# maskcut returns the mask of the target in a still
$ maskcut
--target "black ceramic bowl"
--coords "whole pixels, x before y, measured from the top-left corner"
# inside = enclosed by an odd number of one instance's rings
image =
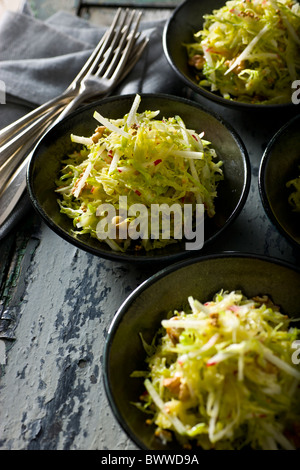
[[[194,72],[188,64],[188,59],[185,44],[193,42],[193,35],[202,28],[203,22],[203,15],[209,14],[214,10],[225,6],[226,0],[186,0],[175,9],[166,23],[163,34],[163,47],[165,55],[172,69],[185,84],[197,94],[222,105],[228,106],[247,111],[251,110],[278,109],[284,109],[292,107],[292,103],[263,105],[246,103],[226,99],[216,92],[211,92],[210,90],[200,86],[196,81]]]
[[[32,203],[44,220],[58,235],[80,248],[99,256],[120,261],[172,261],[188,256],[192,251],[185,250],[185,242],[181,241],[159,250],[153,250],[147,253],[141,251],[124,253],[112,251],[108,245],[87,235],[75,238],[72,233],[73,226],[71,219],[60,213],[54,186],[61,167],[63,158],[75,148],[70,139],[70,133],[87,136],[92,135],[97,124],[93,116],[95,109],[108,118],[120,118],[128,112],[134,99],[133,94],[119,97],[111,97],[89,105],[79,110],[63,120],[49,131],[37,146],[28,168],[27,180],[29,193]],[[146,110],[161,110],[160,118],[169,117],[179,114],[190,128],[200,131],[205,131],[205,138],[211,141],[218,154],[219,158],[224,162],[223,168],[225,179],[220,182],[216,207],[216,215],[205,223],[205,243],[211,242],[227,228],[240,212],[245,202],[249,189],[250,176],[248,156],[244,146],[239,137],[231,127],[216,116],[206,111],[198,104],[172,96],[148,94],[142,96],[139,112]]]
[[[259,174],[259,187],[260,193],[265,210],[270,219],[281,233],[295,246],[300,249],[300,212],[294,212],[288,201],[289,196],[293,190],[286,187],[286,183],[291,180],[297,178],[300,174],[300,116],[298,115],[292,119],[276,133],[268,145],[265,151],[261,162]]]
[[[281,311],[291,316],[299,316],[300,271],[277,260],[245,254],[224,253],[219,255],[177,263],[161,271],[139,286],[127,299],[116,313],[108,333],[104,357],[104,382],[109,401],[116,418],[127,434],[139,448],[151,450],[171,450],[176,448],[176,444],[164,446],[153,435],[154,427],[145,425],[147,416],[130,403],[137,402],[143,390],[143,379],[129,377],[134,370],[145,370],[145,352],[141,343],[140,332],[149,344],[159,327],[161,321],[169,311],[185,309],[188,296],[193,296],[202,302],[209,300],[222,289],[229,290],[242,290],[247,297],[266,294],[270,296],[275,304],[281,306]]]

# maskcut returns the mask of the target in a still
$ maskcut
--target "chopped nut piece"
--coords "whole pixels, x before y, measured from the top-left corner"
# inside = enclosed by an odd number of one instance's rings
[[[93,142],[96,143],[100,140],[99,139],[103,136],[104,129],[105,131],[105,126],[98,126],[95,131],[95,132],[92,137]]]
[[[179,395],[180,389],[181,381],[180,377],[176,377],[172,378],[168,378],[164,379],[163,384],[166,388],[168,388],[170,392],[176,395]]]
[[[219,314],[217,313],[212,313],[209,315],[211,319],[211,322],[210,322],[212,326],[218,327],[219,325],[218,321],[219,319]]]
[[[253,297],[253,300],[258,303],[262,305],[265,304],[267,308],[271,308],[276,311],[280,311],[280,307],[275,305],[271,299],[266,295],[262,295],[264,296],[259,296]]]
[[[176,345],[179,341],[179,337],[181,333],[184,330],[181,328],[177,328],[173,327],[175,328],[168,328],[167,327],[166,332],[174,345]],[[173,317],[172,320],[173,321],[179,320],[179,317]]]
[[[188,400],[190,398],[190,394],[189,389],[187,385],[181,378],[182,377],[176,377],[168,378],[164,379],[163,384],[166,388],[168,388],[170,392],[176,396],[179,400],[184,401]]]
[[[203,69],[205,62],[205,58],[203,55],[197,54],[195,55],[189,59],[189,65],[193,66],[194,67],[199,70]]]

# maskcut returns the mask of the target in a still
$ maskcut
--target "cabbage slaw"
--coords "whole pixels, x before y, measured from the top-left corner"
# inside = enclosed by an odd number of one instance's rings
[[[226,99],[247,103],[262,104],[274,104],[290,102],[292,94],[291,90],[292,84],[300,75],[300,4],[293,0],[230,0],[222,8],[204,16],[204,22],[203,29],[194,34],[194,42],[186,45],[189,64],[195,71],[198,84],[213,92],[217,92]]]
[[[300,330],[291,326],[291,320],[279,310],[267,296],[248,299],[239,292],[221,292],[213,300],[203,304],[192,297],[188,298],[188,308],[184,311],[171,312],[168,318],[162,321],[161,327],[151,345],[144,343],[147,354],[147,371],[135,371],[131,377],[144,377],[145,392],[135,406],[148,413],[147,423],[156,425],[155,435],[165,443],[176,438],[182,447],[190,448],[192,443],[205,449],[240,449],[244,447],[269,450],[281,448],[291,450],[297,445],[294,440],[295,434],[299,433],[300,413],[299,392],[300,370],[292,363],[293,343],[300,335]]]
[[[102,216],[96,209],[102,204],[108,203],[113,205],[118,213],[120,196],[126,196],[128,208],[133,204],[139,203],[149,207],[154,203],[171,205],[177,203],[183,206],[186,202],[193,205],[204,204],[206,215],[213,218],[215,211],[214,201],[217,195],[217,184],[223,177],[222,162],[218,161],[216,152],[209,142],[204,139],[204,135],[187,128],[179,115],[166,119],[156,120],[160,110],[137,113],[142,98],[137,94],[127,115],[119,119],[107,119],[96,111],[93,117],[100,123],[92,137],[71,135],[71,140],[83,146],[80,151],[76,151],[65,160],[61,175],[57,182],[56,192],[60,195],[59,203],[61,212],[73,219],[75,236],[86,234],[97,237],[96,227]],[[105,242],[114,250],[119,251],[142,248],[148,251],[175,242],[171,232],[171,239],[143,239],[136,242],[130,239],[120,240],[106,238]],[[133,218],[117,222],[128,224]]]

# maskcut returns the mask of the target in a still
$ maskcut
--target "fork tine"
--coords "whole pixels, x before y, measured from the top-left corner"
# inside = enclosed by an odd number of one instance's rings
[[[121,14],[122,9],[120,7],[117,11],[110,28],[106,31],[83,67],[61,96],[59,101],[61,104],[65,101],[70,100],[72,97],[70,92],[74,89],[74,94],[75,92],[76,84],[81,82],[86,75],[95,70],[106,50],[114,33],[115,27]],[[10,139],[13,134],[17,132],[22,128],[24,128],[30,123],[43,114],[46,114],[53,105],[58,103],[58,97],[56,97],[36,108],[22,117],[0,130],[1,143],[3,143]]]
[[[110,49],[112,44],[116,42],[116,36],[115,31],[122,12],[122,8],[119,8],[115,16],[111,25],[105,34],[104,40],[97,52],[94,56],[94,60],[90,67],[88,72],[86,76],[93,74],[99,65],[105,59],[106,55]],[[123,25],[126,18],[124,18],[121,24]]]
[[[90,87],[83,80],[83,85],[87,85],[86,89],[71,101],[62,112],[59,116],[58,120],[60,120],[69,114],[73,110],[82,102],[93,97],[93,100],[101,88],[101,83],[103,83],[106,90],[104,94],[104,92],[101,94],[106,95],[110,93],[111,89],[118,79],[120,83],[131,70],[135,64],[139,59],[149,40],[149,37],[144,37],[139,43],[135,45],[131,52],[132,53],[128,55],[125,72],[123,67],[117,69],[118,75],[115,80],[114,73],[111,78],[108,78],[101,76],[99,81],[95,80],[100,78],[95,74],[90,76],[88,79],[90,86],[94,81],[94,86]],[[140,36],[140,32],[134,36],[137,38]],[[124,71],[121,77],[118,76]],[[97,92],[95,88],[95,84],[97,88]]]
[[[127,63],[126,64],[126,69],[120,77],[120,81],[124,79],[125,76],[129,73],[140,58],[141,57],[144,50],[149,42],[149,37],[145,37],[141,42],[137,43],[135,47],[132,51],[129,58]]]
[[[39,139],[47,129],[60,120],[65,112],[67,114],[87,98],[99,92],[99,84],[96,79],[103,72],[106,66],[104,74],[99,81],[102,85],[102,94],[109,93],[114,86],[128,74],[139,59],[149,40],[148,36],[140,40],[139,39],[141,35],[138,31],[139,24],[142,13],[136,15],[133,11],[127,24],[128,11],[126,11],[120,26],[119,22],[121,15],[121,7],[117,13],[112,25],[99,42],[97,49],[92,54],[83,68],[74,80],[75,85],[73,89],[69,86],[63,94],[64,100],[64,105],[61,100],[63,96],[59,96],[56,100],[52,100],[52,108],[55,103],[56,110],[63,106],[64,110],[54,122],[52,112],[48,110],[49,124],[42,129],[37,129],[34,139]],[[30,142],[29,140],[20,150],[21,154],[18,155],[19,149],[15,153],[16,157],[19,161],[25,158],[20,164],[9,180],[12,184],[2,185],[8,190],[13,189],[13,193],[6,194],[1,189],[0,183],[0,204],[4,203],[3,199],[5,195],[7,204],[0,215],[0,226],[5,222],[6,218],[11,212],[17,203],[21,195],[21,191],[18,191],[18,187],[24,189],[25,173],[27,164],[31,157],[30,152],[26,158],[25,153]],[[10,164],[6,164],[5,169],[7,174],[10,170]],[[96,82],[97,89],[93,88],[93,81]],[[80,87],[76,91],[76,86],[75,79]],[[131,29],[136,18],[136,25]],[[110,67],[107,63],[111,63]],[[96,73],[92,71],[96,69]],[[111,77],[107,78],[109,74]],[[45,107],[43,109],[45,113]]]
[[[136,26],[133,31],[130,31],[132,25],[134,21],[136,14],[135,12],[133,12],[129,22],[123,30],[123,35],[120,42],[116,48],[113,52],[113,58],[110,62],[108,67],[103,75],[106,78],[110,76],[112,71],[114,71],[119,60],[123,53],[125,53],[126,47],[130,47],[128,45],[129,40],[133,35],[134,39],[130,46],[133,46],[133,42],[135,42],[138,38],[140,34],[135,34],[141,17],[141,13],[137,13]],[[102,63],[97,73],[98,77],[103,70]],[[127,42],[127,46],[125,46],[126,42]]]
[[[127,44],[123,51],[120,51],[120,54],[118,58],[119,62],[111,78],[112,80],[116,80],[120,75],[121,74],[124,67],[125,66],[129,56],[136,41],[137,37],[137,31],[142,13],[140,12],[139,12],[135,26],[133,30],[129,34],[127,38],[128,40]],[[120,61],[119,58],[120,56],[122,56],[121,57]],[[106,74],[103,76],[106,77]]]
[[[104,78],[108,78],[112,76],[116,70],[118,62],[124,53],[125,49],[124,44],[119,44],[121,45],[117,47],[114,52],[114,56],[113,60],[112,60],[102,76]],[[135,35],[135,42],[137,41],[140,35],[140,33],[139,33]],[[97,71],[97,76],[101,75],[101,71],[100,69],[98,73]],[[124,36],[125,40],[128,40],[128,35]]]
[[[127,22],[129,11],[127,8],[124,12],[124,14],[123,19],[120,25],[115,30],[115,35],[111,43],[104,56],[104,60],[100,63],[96,73],[99,76],[106,68],[110,63],[112,57],[114,53],[115,48],[119,46],[119,44],[124,42],[126,37],[125,33],[128,27]],[[132,18],[129,23],[130,25],[132,20]],[[120,39],[121,36],[121,41]]]
[[[149,37],[145,37],[140,43],[138,43],[132,51],[127,63],[126,64],[126,68],[120,76],[119,78],[120,84],[124,79],[127,75],[128,75],[140,58],[143,52],[149,41]]]
[[[75,87],[77,83],[81,81],[90,70],[95,68],[95,64],[100,53],[103,49],[103,47],[107,40],[109,36],[109,30],[104,33],[104,34],[98,43],[96,47],[82,68],[74,79],[70,84],[68,88]]]

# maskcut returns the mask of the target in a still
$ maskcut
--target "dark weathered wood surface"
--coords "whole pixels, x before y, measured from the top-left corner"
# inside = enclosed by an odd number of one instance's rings
[[[97,449],[124,450],[136,448],[123,432],[113,416],[104,391],[102,375],[102,354],[107,331],[117,309],[134,288],[158,270],[160,266],[141,267],[96,258],[72,246],[60,238],[41,222],[38,216],[31,210],[16,229],[0,242],[0,362],[1,366],[0,393],[0,450],[37,449],[46,450],[74,449],[92,450]],[[239,132],[247,147],[252,165],[252,179],[249,197],[243,211],[233,225],[220,239],[199,254],[217,253],[226,250],[263,254],[299,264],[299,255],[276,230],[266,216],[259,197],[257,179],[260,160],[267,142],[279,128],[290,116],[283,115],[264,117],[245,115],[205,103],[203,104],[222,115]]]

